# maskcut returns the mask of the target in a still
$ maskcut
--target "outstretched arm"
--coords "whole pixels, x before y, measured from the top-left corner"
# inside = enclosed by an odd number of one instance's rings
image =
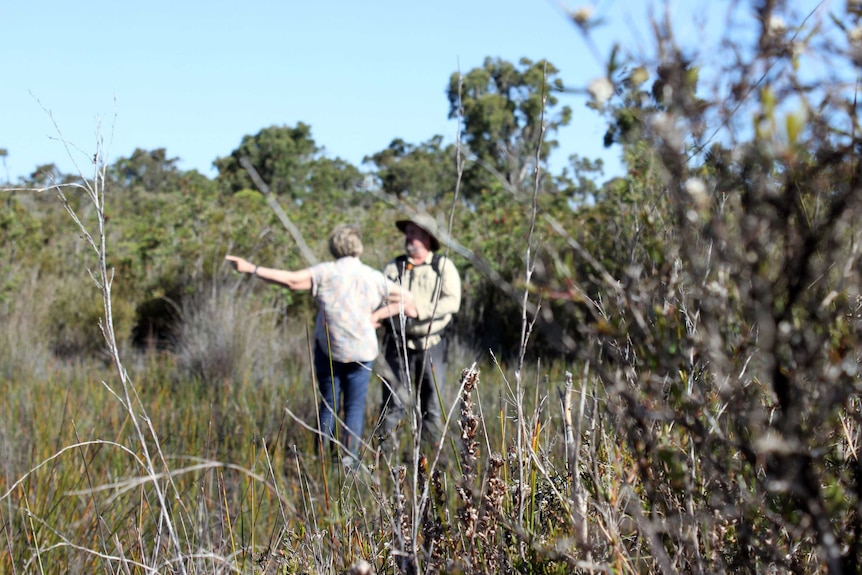
[[[238,273],[248,273],[253,275],[258,278],[271,283],[284,286],[292,290],[309,290],[312,286],[312,274],[309,268],[297,271],[282,270],[254,265],[243,258],[227,254],[226,259],[234,268]]]

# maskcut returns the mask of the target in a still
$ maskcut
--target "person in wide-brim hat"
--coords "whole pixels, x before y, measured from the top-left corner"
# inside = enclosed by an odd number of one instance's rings
[[[406,219],[396,220],[396,227],[403,233],[405,233],[407,225],[411,223],[421,229],[429,235],[430,241],[430,251],[438,251],[440,248],[440,243],[438,239],[437,223],[432,217],[426,214],[417,214]]]
[[[383,273],[390,281],[398,283],[410,293],[415,313],[412,317],[385,323],[386,332],[383,338],[384,350],[381,366],[383,381],[381,411],[377,434],[382,454],[386,457],[392,454],[400,442],[397,430],[405,428],[400,424],[408,413],[407,407],[414,399],[418,404],[417,414],[421,414],[421,442],[434,453],[446,430],[440,395],[446,387],[447,350],[450,337],[447,331],[460,309],[461,301],[461,279],[456,266],[448,256],[438,253],[441,244],[439,237],[449,242],[449,235],[438,226],[436,220],[429,214],[420,211],[395,222],[397,227],[404,235],[404,253],[391,260],[383,269]]]

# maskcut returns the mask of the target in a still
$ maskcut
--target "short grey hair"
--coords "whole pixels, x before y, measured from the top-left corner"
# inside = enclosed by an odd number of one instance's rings
[[[339,224],[332,232],[329,239],[329,250],[333,257],[338,258],[351,256],[358,257],[362,254],[363,248],[360,231],[358,226],[351,224]]]

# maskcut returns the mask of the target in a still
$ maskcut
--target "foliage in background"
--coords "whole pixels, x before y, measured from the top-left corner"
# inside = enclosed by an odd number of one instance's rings
[[[534,62],[523,57],[517,65],[500,59],[486,58],[483,66],[469,71],[465,74],[453,73],[449,81],[448,96],[450,104],[449,118],[461,120],[463,127],[462,140],[471,157],[471,162],[465,169],[463,181],[464,195],[471,200],[478,194],[499,191],[501,186],[520,191],[531,189],[533,176],[538,168],[544,169],[550,153],[558,144],[553,138],[555,132],[570,123],[572,110],[566,105],[556,111],[563,82],[557,77],[558,71],[549,61]]]
[[[451,196],[457,178],[456,167],[456,150],[454,145],[443,145],[442,136],[436,136],[429,141],[416,145],[408,143],[399,138],[392,141],[386,149],[365,158],[365,162],[373,165],[380,191],[399,200],[415,201],[432,205],[446,205],[445,199]]]
[[[289,202],[299,204],[305,201],[321,202],[327,204],[339,204],[346,200],[361,182],[362,176],[357,168],[340,159],[331,159],[325,156],[325,150],[317,145],[311,135],[311,127],[301,122],[293,128],[286,126],[271,126],[263,129],[253,136],[245,136],[237,149],[228,156],[216,159],[214,164],[218,171],[217,179],[221,187],[231,194],[246,189],[254,189],[254,184],[240,163],[240,158],[247,157],[263,179],[274,193]]]
[[[5,463],[2,496],[6,544],[3,568],[13,572],[62,571],[296,572],[631,573],[857,573],[862,562],[859,365],[862,350],[859,212],[862,187],[854,87],[862,30],[862,9],[851,1],[839,15],[801,13],[787,2],[734,4],[720,54],[676,43],[671,21],[653,22],[652,51],[611,51],[604,76],[589,85],[593,107],[608,119],[607,143],[622,147],[628,174],[602,183],[586,177],[602,167],[576,157],[561,174],[532,173],[530,142],[539,145],[534,122],[510,122],[526,109],[536,120],[534,64],[522,69],[496,61],[466,75],[477,81],[463,108],[484,103],[493,117],[463,114],[464,149],[398,143],[373,158],[379,190],[363,184],[342,194],[283,196],[313,252],[323,255],[330,225],[347,219],[361,224],[371,265],[380,265],[401,249],[392,224],[404,201],[447,222],[446,185],[416,191],[417,184],[454,170],[463,201],[455,206],[450,247],[465,279],[465,303],[456,339],[506,354],[466,365],[473,349],[460,349],[442,397],[451,425],[439,451],[419,453],[406,427],[398,459],[386,460],[367,445],[360,470],[348,472],[313,451],[314,395],[307,357],[309,301],[235,276],[225,283],[219,262],[227,250],[279,267],[305,264],[249,182],[227,189],[196,174],[175,174],[188,188],[154,192],[121,180],[105,214],[70,196],[85,221],[107,217],[116,261],[117,328],[130,302],[171,300],[171,350],[133,356],[138,398],[153,431],[141,443],[130,430],[137,412],[119,408],[100,366],[58,361],[45,342],[58,333],[53,315],[83,313],[87,305],[63,306],[55,286],[83,276],[93,257],[72,238],[52,236],[64,214],[44,197],[18,193],[10,201],[29,208],[5,219],[9,274],[0,311],[30,345],[5,347],[4,413],[12,414],[0,431]],[[530,177],[518,180],[495,152],[516,148]],[[589,43],[595,21],[582,10],[571,16]],[[170,159],[154,152],[128,161],[158,164],[172,174]],[[527,98],[506,101],[503,79],[512,77]],[[162,456],[157,468],[135,459],[144,447]],[[181,545],[169,545],[166,520],[182,527]],[[24,358],[45,360],[50,372],[27,371]],[[20,304],[15,293],[36,294],[42,306]],[[134,226],[139,213],[168,232]],[[33,180],[66,177],[44,169]],[[372,423],[377,409],[370,399],[367,416]]]

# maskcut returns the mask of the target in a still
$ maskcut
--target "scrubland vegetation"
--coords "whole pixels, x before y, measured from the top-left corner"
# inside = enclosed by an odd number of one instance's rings
[[[649,51],[608,54],[607,76],[590,84],[591,106],[608,120],[607,145],[619,146],[629,173],[603,182],[600,165],[576,157],[561,174],[546,173],[554,133],[569,122],[565,85],[549,62],[487,60],[486,65],[450,80],[450,103],[463,128],[456,144],[393,142],[389,149],[368,156],[368,172],[322,155],[306,126],[265,128],[217,163],[217,179],[178,170],[164,150],[142,151],[109,164],[97,154],[93,174],[66,175],[47,165],[3,192],[0,300],[0,409],[2,573],[858,573],[862,562],[862,496],[860,376],[860,174],[856,81],[862,36],[858,1],[807,14],[784,2],[728,3],[729,23],[719,48],[676,45],[670,22],[657,20]],[[244,156],[254,164],[314,255],[324,257],[326,236],[335,222],[354,221],[365,230],[366,262],[379,266],[399,251],[400,238],[391,223],[402,210],[426,209],[448,224],[447,246],[464,276],[465,298],[442,400],[451,419],[440,451],[424,452],[409,421],[396,459],[379,458],[369,432],[361,470],[348,472],[313,451],[315,399],[309,359],[310,300],[229,274],[222,261],[228,251],[288,269],[306,265],[297,243],[239,163]],[[590,46],[594,21],[583,9],[571,18]],[[367,414],[374,423],[379,390],[372,384]]]

